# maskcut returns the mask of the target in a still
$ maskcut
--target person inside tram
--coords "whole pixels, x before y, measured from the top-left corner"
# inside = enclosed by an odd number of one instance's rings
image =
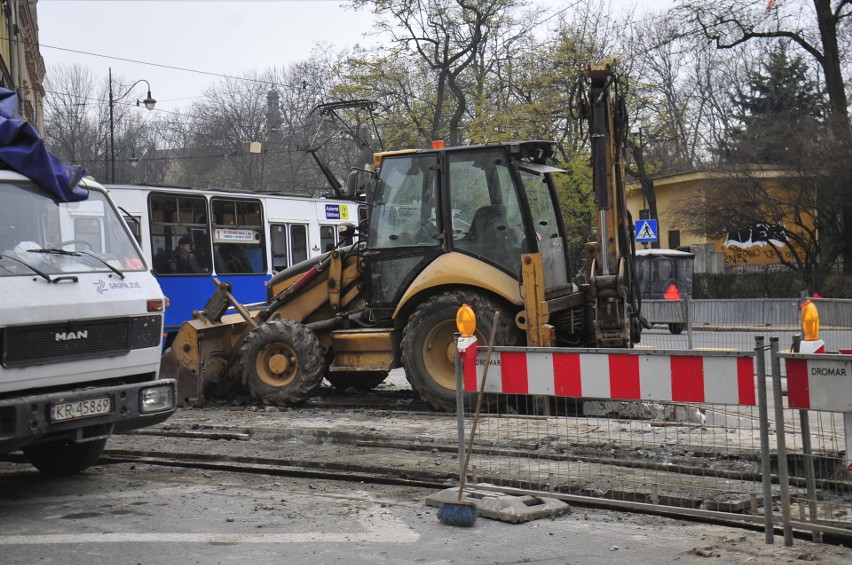
[[[232,273],[250,273],[254,271],[252,266],[245,254],[241,245],[235,244],[223,244],[220,249],[221,255],[225,260],[225,272]]]
[[[226,262],[221,253],[220,244],[218,243],[214,243],[213,246],[214,267],[217,273],[222,273],[228,271],[228,267]]]
[[[176,269],[176,265],[168,256],[164,248],[159,247],[156,251],[153,257],[153,267],[155,273],[173,273]]]
[[[202,271],[195,256],[192,252],[192,242],[189,237],[185,236],[179,239],[177,247],[175,251],[175,259],[179,273],[196,273]]]

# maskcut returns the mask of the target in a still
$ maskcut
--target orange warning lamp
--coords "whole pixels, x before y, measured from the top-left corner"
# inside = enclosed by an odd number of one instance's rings
[[[819,340],[819,315],[816,305],[810,300],[805,300],[801,307],[801,311],[802,325],[805,341],[815,341]]]
[[[433,149],[441,149],[445,148],[445,142],[442,140],[433,140],[431,145]]]
[[[456,322],[457,328],[463,338],[473,337],[476,328],[476,318],[471,306],[464,304],[457,310]]]
[[[681,295],[676,285],[674,284],[670,284],[666,291],[664,295],[664,300],[681,300]]]

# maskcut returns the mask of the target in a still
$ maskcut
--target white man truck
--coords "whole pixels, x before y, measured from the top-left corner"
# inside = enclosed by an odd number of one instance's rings
[[[0,456],[20,450],[31,464],[48,474],[71,474],[96,463],[110,435],[161,422],[175,411],[175,380],[159,378],[159,370],[165,298],[121,216],[102,186],[85,178],[74,189],[89,192],[86,199],[67,203],[24,175],[8,170],[0,170],[0,343],[2,358],[0,369]]]

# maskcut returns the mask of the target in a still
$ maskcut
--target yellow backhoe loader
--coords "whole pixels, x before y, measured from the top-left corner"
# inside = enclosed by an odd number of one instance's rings
[[[414,390],[436,410],[455,409],[454,345],[455,317],[458,306],[469,303],[477,314],[477,335],[482,344],[491,333],[494,312],[500,311],[495,344],[555,347],[630,347],[641,338],[639,299],[634,273],[633,225],[625,204],[622,154],[626,116],[611,63],[590,66],[583,72],[585,91],[583,112],[591,134],[598,240],[585,245],[585,281],[574,285],[565,242],[565,231],[552,176],[564,172],[548,164],[555,150],[554,142],[536,141],[376,153],[374,177],[368,192],[369,221],[360,227],[358,241],[282,271],[270,279],[267,303],[246,307],[233,300],[227,285],[221,283],[206,307],[183,326],[163,360],[162,374],[178,377],[180,400],[191,405],[225,393],[233,386],[244,385],[258,401],[275,405],[297,404],[316,393],[324,377],[336,386],[368,389],[380,383],[392,368],[402,366]],[[353,192],[359,173],[350,174],[350,188]],[[355,237],[354,226],[343,236]]]

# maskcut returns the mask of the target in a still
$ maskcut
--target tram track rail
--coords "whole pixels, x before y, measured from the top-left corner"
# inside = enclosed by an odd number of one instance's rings
[[[241,473],[267,476],[400,486],[428,489],[443,489],[457,486],[457,476],[446,477],[444,473],[430,472],[400,474],[394,470],[348,465],[315,467],[302,461],[238,456],[227,457],[205,454],[178,454],[167,452],[142,452],[120,449],[109,449],[101,459],[98,465],[114,465],[121,464],[158,466],[206,472]],[[759,531],[763,530],[763,518],[757,515],[738,514],[695,508],[672,507],[633,501],[603,499],[598,497],[558,492],[539,492],[538,495],[556,498],[578,507],[597,508],[618,511],[626,511]],[[529,490],[510,486],[488,485],[478,485],[476,489],[491,490],[498,495],[510,495],[524,496],[530,494]],[[847,531],[836,529],[836,543],[843,543]],[[796,536],[806,540],[809,533],[805,531],[796,531]],[[833,537],[822,540],[831,544]],[[782,530],[777,528],[776,535],[782,535]]]
[[[148,465],[211,472],[235,473],[436,489],[455,487],[459,480],[458,448],[455,415],[422,410],[406,391],[319,396],[306,407],[282,408],[243,405],[182,409],[163,424],[112,437],[98,465]],[[748,449],[726,448],[724,455],[710,444],[704,449],[683,449],[684,456],[665,462],[653,452],[600,441],[598,436],[588,444],[574,444],[571,437],[562,437],[555,452],[543,451],[538,443],[504,437],[499,445],[478,442],[475,451],[486,453],[501,465],[532,459],[595,468],[596,475],[560,476],[561,484],[511,475],[498,470],[479,469],[475,482],[505,493],[542,493],[577,505],[647,513],[759,529],[763,522],[754,497],[742,496],[733,504],[707,507],[702,501],[711,483],[733,481],[759,485],[749,490],[759,491],[760,473],[752,471],[757,456]],[[593,481],[608,474],[614,477],[640,469],[662,485],[657,490],[640,493],[631,487],[603,489]],[[696,426],[692,423],[648,420],[643,422],[650,428],[669,428],[722,430],[725,426]],[[545,415],[493,415],[494,420],[512,419],[536,425],[549,420]],[[683,490],[669,493],[662,475],[695,487],[695,496],[685,495]],[[576,420],[597,434],[599,428],[581,418]]]

